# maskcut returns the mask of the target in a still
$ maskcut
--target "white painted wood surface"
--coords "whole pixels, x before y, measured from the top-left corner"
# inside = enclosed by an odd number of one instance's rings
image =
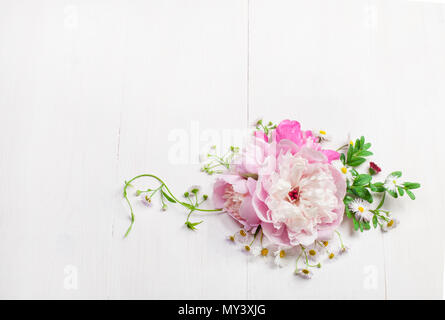
[[[0,216],[0,298],[117,299],[175,298],[194,299],[251,299],[366,298],[377,299],[442,298],[444,249],[443,242],[444,213],[443,128],[445,97],[445,5],[444,1],[374,0],[216,0],[124,1],[116,0],[28,1],[4,0],[0,2]],[[176,193],[181,193],[192,184],[201,184],[210,193],[212,178],[199,173],[198,154],[212,138],[218,145],[234,143],[225,137],[243,129],[258,116],[277,121],[286,118],[298,119],[305,128],[324,128],[337,138],[365,134],[374,144],[373,151],[386,172],[402,168],[408,180],[419,180],[423,186],[415,202],[406,199],[389,203],[402,223],[388,235],[376,231],[355,235],[347,223],[341,228],[351,251],[348,256],[324,267],[310,282],[295,277],[289,268],[279,270],[243,254],[224,240],[237,227],[224,215],[208,216],[197,233],[184,229],[185,212],[172,206],[165,214],[155,207],[147,209],[135,201],[136,224],[128,239],[121,238],[129,224],[128,210],[121,198],[122,183],[138,173],[151,172],[161,175]],[[184,160],[174,156],[178,146],[189,153]],[[77,288],[70,287],[71,281],[77,273]]]

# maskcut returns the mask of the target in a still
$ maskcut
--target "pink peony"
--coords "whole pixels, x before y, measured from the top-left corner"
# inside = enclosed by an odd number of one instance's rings
[[[289,140],[293,142],[296,146],[300,148],[304,146],[320,151],[325,154],[327,158],[329,163],[340,158],[340,154],[338,152],[331,150],[323,150],[319,143],[319,139],[313,135],[312,131],[302,131],[299,122],[295,121],[287,120],[283,120],[277,127],[275,133],[275,139],[277,143],[283,140]]]
[[[228,175],[223,175],[215,181],[214,190],[214,204],[216,208],[221,208],[237,221],[243,225],[246,230],[250,230],[259,225],[260,221],[252,205],[252,194],[254,193],[257,183],[257,181],[251,178],[245,179],[237,175],[226,174]]]
[[[264,233],[272,242],[283,245],[310,245],[316,240],[324,240],[330,238],[333,232],[343,220],[344,207],[343,200],[346,190],[346,182],[339,171],[327,162],[327,158],[322,152],[305,147],[294,154],[290,152],[282,153],[277,157],[276,170],[267,175],[260,177],[258,181],[257,188],[252,198],[255,211],[261,222],[261,226]]]
[[[255,230],[257,226],[261,225],[264,235],[278,245],[310,245],[317,239],[322,240],[330,238],[333,232],[342,221],[344,210],[343,199],[346,191],[346,183],[340,172],[329,163],[339,158],[339,154],[331,150],[323,150],[311,131],[301,131],[300,125],[297,121],[284,120],[276,129],[272,131],[269,138],[256,132],[238,160],[227,174],[221,176],[214,185],[214,201],[216,208],[221,208],[248,230]]]
[[[293,142],[298,146],[305,145],[307,141],[313,139],[312,131],[301,131],[300,123],[296,121],[287,120],[283,120],[277,127],[275,133],[276,131],[276,141],[278,142],[284,139],[289,140]]]

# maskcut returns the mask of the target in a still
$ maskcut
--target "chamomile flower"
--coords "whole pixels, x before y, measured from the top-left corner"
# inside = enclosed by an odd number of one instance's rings
[[[261,256],[263,257],[267,257],[269,254],[269,249],[267,248],[262,248],[260,252]]]
[[[297,270],[296,274],[301,277],[305,279],[311,279],[313,275],[313,272],[308,268],[301,268]]]
[[[357,198],[348,204],[350,211],[354,212],[356,217],[360,220],[370,221],[372,219],[373,215],[369,210],[369,206],[368,205],[364,200],[360,199]]]
[[[308,247],[305,248],[305,252],[307,257],[310,261],[314,262],[318,261],[322,252],[321,252],[320,248],[315,245],[310,245],[312,246]]]
[[[152,201],[150,196],[147,194],[142,194],[141,196],[141,200],[144,205],[149,206],[150,206]]]
[[[235,235],[231,235],[227,237],[227,240],[231,242],[235,243]]]
[[[395,192],[397,191],[397,187],[399,186],[398,177],[394,175],[389,175],[386,179],[384,185],[384,186],[387,190]]]
[[[350,250],[350,248],[348,246],[344,245],[342,246],[341,246],[339,251],[338,254],[339,255],[343,255],[349,252]]]
[[[318,138],[320,143],[321,142],[329,141],[331,140],[331,136],[327,134],[327,132],[323,130],[314,130],[313,132],[314,136]]]
[[[244,244],[246,245],[250,243],[252,239],[252,235],[245,230],[243,228],[233,235],[235,241],[239,243]]]
[[[327,256],[328,260],[333,260],[337,259],[338,255],[337,254],[333,252],[329,252]]]
[[[394,229],[399,224],[399,220],[397,219],[391,219],[387,222],[383,222],[381,226],[382,231],[386,232],[390,230],[390,229]]]
[[[274,257],[275,255],[274,262],[277,266],[282,267],[286,265],[286,257],[288,253],[284,249],[284,248],[279,247],[277,251],[274,252]]]

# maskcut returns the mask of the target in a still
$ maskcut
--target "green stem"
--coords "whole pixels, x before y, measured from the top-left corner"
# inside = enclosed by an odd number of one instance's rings
[[[335,232],[339,238],[340,242],[342,248],[345,248],[344,244],[342,240],[342,238],[340,234],[336,229]]]
[[[376,209],[377,210],[378,210],[383,206],[386,196],[386,191],[385,193],[384,191],[383,196],[379,204]]]
[[[126,238],[131,230],[134,224],[135,217],[133,208],[128,198],[127,191],[128,186],[130,186],[132,182],[142,177],[150,177],[156,179],[161,185],[162,186],[157,189],[164,187],[165,189],[172,198],[173,199],[179,204],[188,209],[190,209],[189,208],[176,198],[170,190],[163,180],[156,176],[151,174],[142,174],[136,176],[130,180],[126,182],[124,187],[123,190],[123,195],[130,209],[131,219],[131,223],[124,236],[124,238]],[[220,212],[223,210],[221,209],[206,209],[194,208],[193,211],[210,212]]]

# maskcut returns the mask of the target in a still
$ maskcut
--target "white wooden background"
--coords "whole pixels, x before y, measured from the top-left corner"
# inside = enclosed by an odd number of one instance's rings
[[[445,46],[445,1],[371,0],[74,0],[0,0],[0,298],[118,299],[165,298],[304,299],[308,298],[353,299],[441,298],[443,293],[444,170]],[[347,222],[342,229],[351,251],[349,255],[325,267],[309,282],[293,276],[290,268],[279,270],[243,254],[224,239],[236,226],[224,215],[207,217],[196,233],[184,228],[185,212],[175,207],[164,213],[155,208],[146,209],[136,203],[136,225],[128,239],[121,238],[129,224],[128,210],[120,195],[123,181],[139,173],[154,172],[163,177],[177,194],[196,182],[210,192],[212,178],[200,173],[196,154],[205,147],[204,131],[220,134],[244,129],[259,116],[276,121],[289,117],[300,121],[305,128],[323,128],[337,137],[365,134],[374,144],[373,151],[386,172],[402,168],[407,179],[423,183],[416,202],[406,199],[388,203],[402,222],[392,233],[371,232],[355,235]],[[184,163],[177,164],[171,154],[179,133],[187,134],[181,145],[191,152]],[[65,285],[68,278],[77,274],[77,289]]]

